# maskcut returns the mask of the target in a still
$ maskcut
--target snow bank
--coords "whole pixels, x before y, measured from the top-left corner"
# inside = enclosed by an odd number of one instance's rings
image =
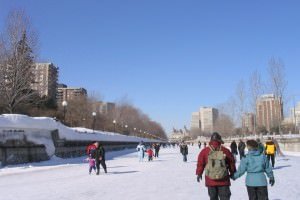
[[[25,115],[15,114],[4,114],[0,116],[0,130],[6,130],[6,137],[12,137],[14,131],[22,131],[26,136],[28,140],[37,144],[43,144],[46,146],[46,150],[49,156],[54,156],[55,148],[51,136],[50,131],[57,130],[59,131],[59,136],[60,138],[72,141],[94,141],[119,142],[138,142],[142,140],[145,142],[160,142],[157,140],[151,140],[149,139],[123,135],[116,133],[107,132],[101,131],[94,131],[90,129],[82,128],[71,128],[66,126],[61,123],[56,121],[52,118],[44,117],[30,117]]]

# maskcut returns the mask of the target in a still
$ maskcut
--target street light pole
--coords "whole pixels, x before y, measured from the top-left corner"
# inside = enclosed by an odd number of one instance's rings
[[[127,123],[125,126],[125,133],[128,134],[129,134],[128,127]]]
[[[67,101],[63,101],[62,103],[63,109],[63,122],[65,123],[66,112],[66,108],[68,104]]]
[[[93,128],[93,134],[95,129],[96,115],[97,115],[96,112],[92,112],[93,120],[93,126],[92,124]]]
[[[116,132],[116,120],[113,120],[114,128],[114,132]]]

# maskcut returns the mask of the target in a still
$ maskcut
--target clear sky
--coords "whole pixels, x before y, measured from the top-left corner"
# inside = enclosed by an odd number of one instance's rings
[[[38,31],[41,45],[39,56],[43,61],[50,61],[60,67],[60,81],[70,86],[83,87],[91,91],[101,94],[106,101],[115,101],[125,96],[134,104],[155,120],[160,121],[168,132],[173,127],[181,128],[185,125],[189,126],[192,112],[198,110],[201,105],[214,106],[224,102],[234,93],[237,83],[241,79],[248,80],[251,72],[257,69],[267,79],[266,67],[271,56],[279,57],[284,61],[286,68],[286,73],[289,83],[289,93],[300,94],[299,88],[300,62],[300,1],[263,0],[243,1],[238,0],[226,1],[209,0],[205,1],[197,0],[83,0],[45,0],[41,1],[33,0],[0,0],[0,28],[2,28],[5,17],[11,8],[24,8],[31,17],[34,25]]]

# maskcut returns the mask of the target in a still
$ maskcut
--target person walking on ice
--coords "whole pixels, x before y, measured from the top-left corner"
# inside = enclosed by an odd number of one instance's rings
[[[145,151],[146,150],[144,145],[142,140],[137,147],[136,149],[138,153],[139,161],[139,162],[143,162],[144,155]]]
[[[242,159],[239,167],[237,171],[232,178],[235,180],[240,177],[247,172],[246,184],[249,200],[268,200],[268,185],[267,180],[265,174],[268,176],[270,185],[273,186],[275,182],[274,175],[271,167],[269,162],[264,154],[260,152],[259,148],[259,144],[254,140],[248,140],[247,143],[248,153],[244,159]]]
[[[85,160],[89,162],[89,173],[90,175],[93,169],[96,173],[96,162],[94,157],[93,159],[91,155],[89,155],[89,157]]]
[[[272,139],[270,138],[268,138],[267,142],[266,140],[265,149],[265,154],[267,155],[267,159],[270,163],[270,159],[272,164],[273,169],[275,165],[275,160],[276,146]]]
[[[204,148],[200,153],[198,157],[197,168],[196,170],[197,180],[199,183],[202,179],[202,175],[205,170],[205,184],[208,190],[208,195],[209,193],[210,200],[229,200],[231,196],[230,185],[231,185],[230,181],[230,177],[234,174],[236,170],[234,158],[230,150],[221,145],[225,142],[223,142],[221,136],[216,131],[211,135],[211,139],[208,147]]]
[[[183,141],[180,145],[180,152],[183,156],[183,162],[187,162],[188,148],[187,144]]]

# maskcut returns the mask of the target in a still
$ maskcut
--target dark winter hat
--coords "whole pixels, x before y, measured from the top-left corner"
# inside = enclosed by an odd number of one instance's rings
[[[254,140],[248,140],[247,143],[247,148],[250,150],[254,150],[258,149],[258,143]]]
[[[222,143],[223,144],[224,143],[221,136],[218,132],[214,132],[211,136],[211,141],[218,141]]]

